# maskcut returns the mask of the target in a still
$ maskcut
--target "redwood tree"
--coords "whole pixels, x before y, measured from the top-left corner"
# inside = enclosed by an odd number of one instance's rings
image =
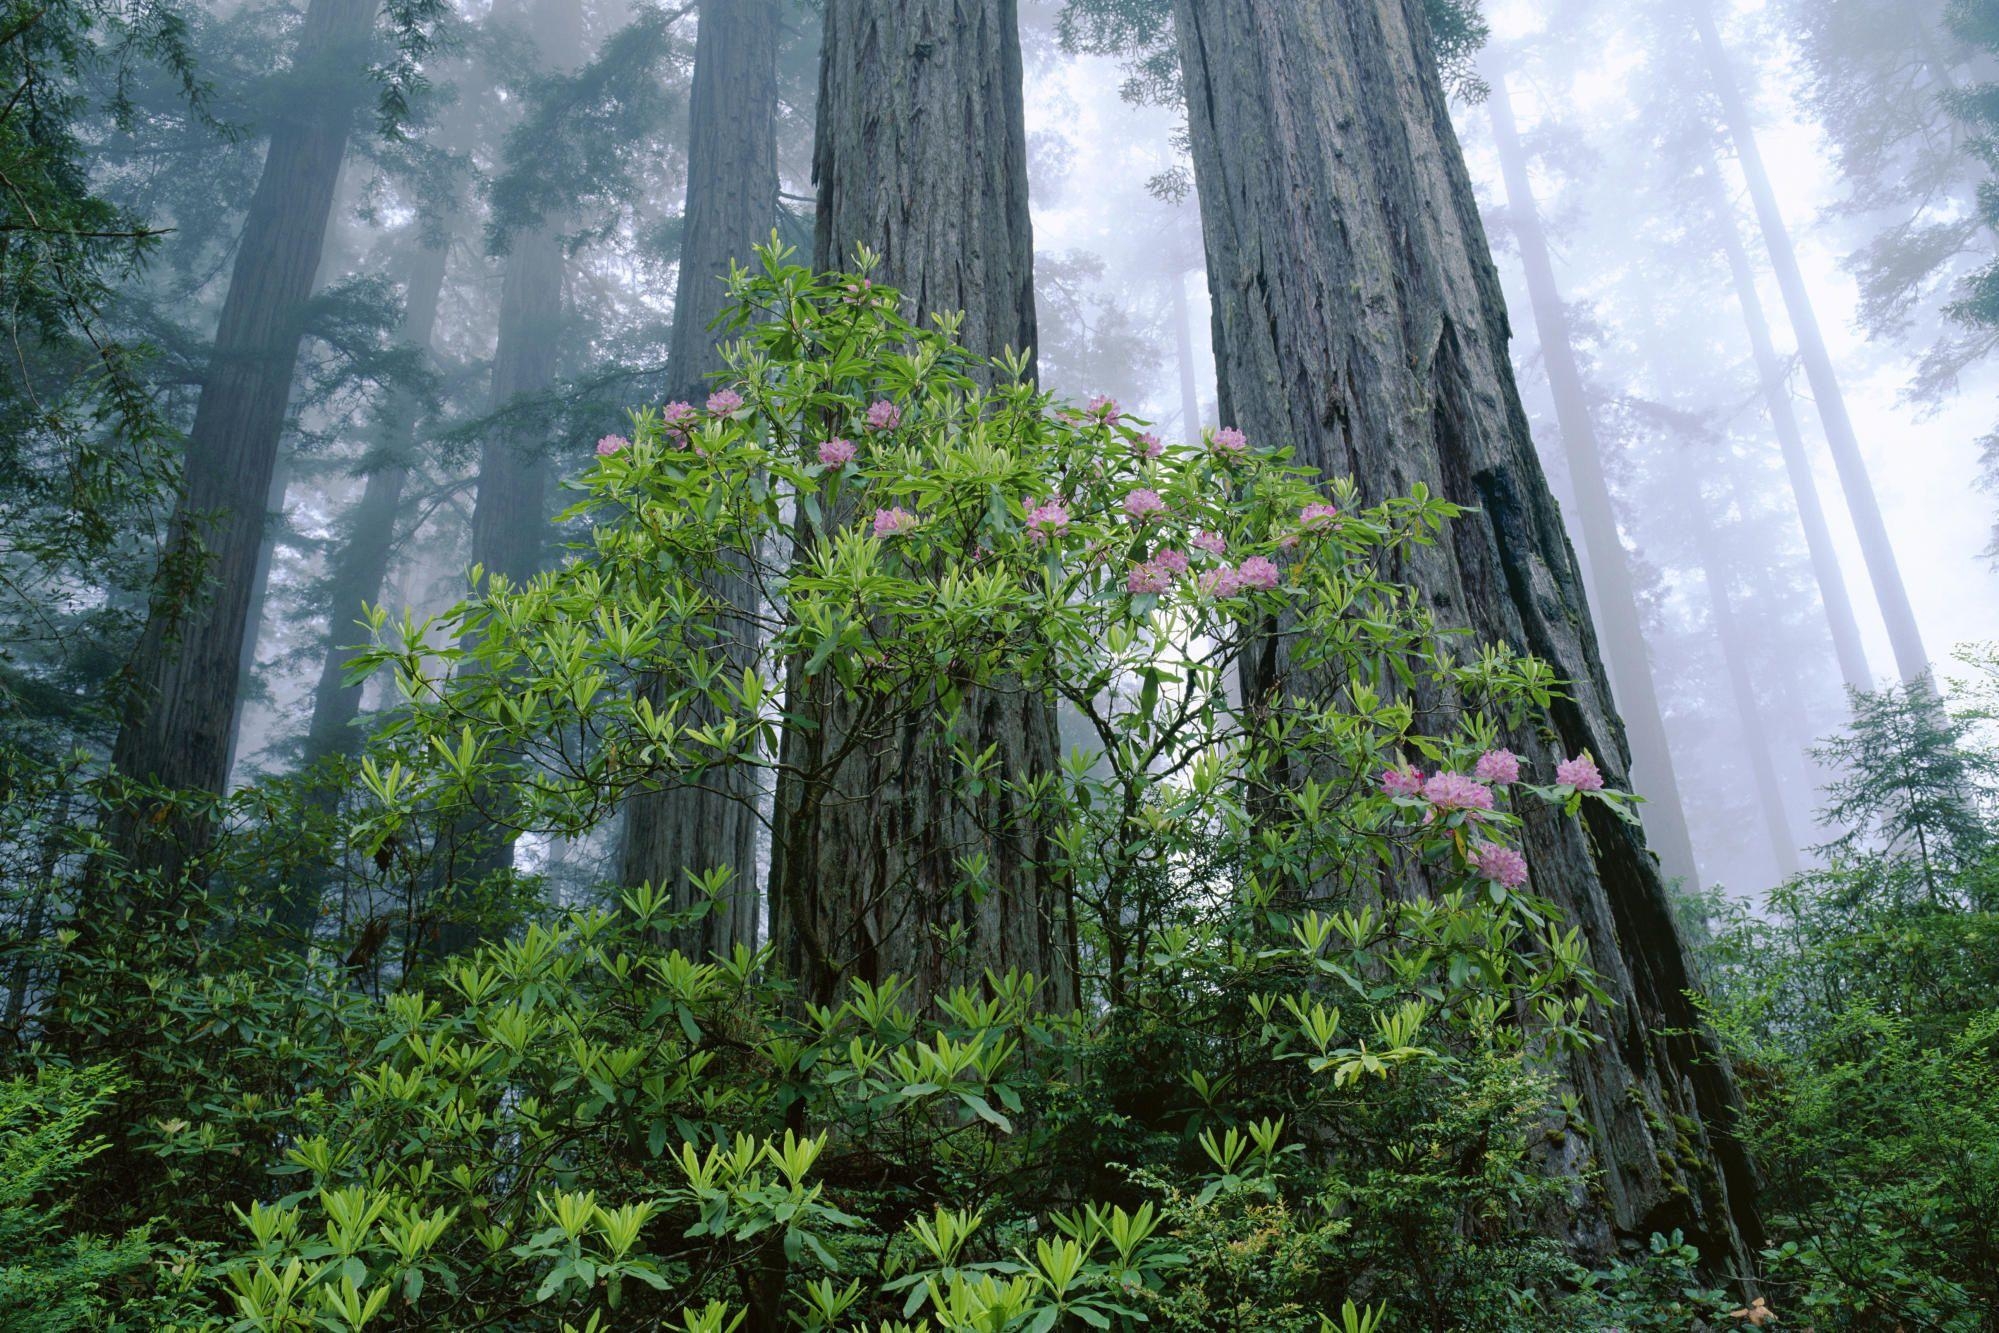
[[[1177,0],[1176,23],[1209,264],[1222,419],[1333,474],[1350,474],[1370,500],[1422,486],[1472,508],[1438,545],[1413,552],[1399,571],[1441,620],[1544,659],[1569,685],[1550,712],[1509,741],[1544,778],[1559,753],[1593,752],[1614,784],[1626,782],[1629,759],[1571,548],[1539,464],[1513,380],[1506,311],[1436,64],[1422,0]],[[1583,932],[1613,1004],[1595,1017],[1603,1040],[1566,1068],[1590,1131],[1546,1146],[1547,1170],[1579,1177],[1600,1169],[1601,1207],[1581,1206],[1566,1223],[1585,1248],[1681,1227],[1716,1261],[1745,1263],[1759,1240],[1750,1163],[1731,1129],[1739,1106],[1728,1068],[1687,994],[1693,980],[1661,872],[1638,830],[1595,810],[1578,826],[1531,816],[1523,833],[1536,889],[1561,905]],[[1285,688],[1286,646],[1276,638],[1243,684],[1253,692]]]
[[[753,247],[767,239],[777,219],[779,186],[776,137],[780,19],[777,0],[704,0],[700,14],[689,117],[688,180],[669,360],[670,398],[698,401],[710,374],[723,366],[713,322],[725,303],[729,265],[754,263]],[[695,958],[756,942],[759,910],[755,871],[757,793],[750,768],[735,764],[677,778],[674,784],[636,794],[626,804],[619,879],[628,886],[647,881],[670,889],[676,906],[687,907],[693,891],[689,875],[728,866],[734,876],[722,905],[676,943]],[[716,649],[738,663],[745,659],[743,637],[754,631],[750,617],[724,614],[715,626]],[[758,591],[745,576],[718,580],[712,590],[721,607],[750,609]]]
[[[295,87],[272,101],[274,120],[259,184],[250,202],[186,449],[182,494],[169,531],[169,550],[200,549],[205,579],[192,601],[178,588],[156,598],[135,654],[112,763],[124,776],[176,789],[220,795],[224,790],[241,689],[241,666],[270,494],[310,297],[351,127],[368,93],[369,40],[376,11],[374,0],[311,0],[293,59]],[[157,820],[143,804],[123,810],[111,827],[112,844],[137,865],[157,868],[170,877],[208,841],[207,822],[197,814]]]
[[[848,748],[826,793],[780,782],[771,882],[773,925],[797,965],[799,931],[812,931],[830,962],[807,979],[808,989],[826,992],[844,976],[873,980],[894,972],[913,982],[919,1003],[961,982],[976,985],[985,970],[1031,972],[1043,980],[1042,1002],[1059,1007],[1074,1001],[1073,941],[1063,887],[1047,875],[1048,841],[1015,783],[1053,770],[1059,748],[1051,702],[1000,686],[970,691],[947,729],[862,736],[848,726],[852,714],[821,675],[809,693],[794,683],[786,751],[812,769]],[[962,312],[961,340],[976,353],[1030,352],[1036,340],[1020,45],[1015,0],[830,0],[826,8],[814,164],[818,198],[814,262],[822,269],[848,266],[861,243],[882,255],[878,279],[899,289],[915,313]],[[968,786],[954,747],[978,754],[993,746],[999,780]],[[983,862],[982,884],[969,869]]]

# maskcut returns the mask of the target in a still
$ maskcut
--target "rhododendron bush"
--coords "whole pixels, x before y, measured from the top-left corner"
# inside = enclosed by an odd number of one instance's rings
[[[1562,1323],[1569,1264],[1544,1227],[1575,1186],[1532,1169],[1529,1148],[1566,1120],[1548,1075],[1600,1002],[1578,932],[1538,898],[1516,837],[1520,802],[1621,802],[1585,755],[1536,774],[1500,740],[1537,717],[1559,685],[1534,661],[1438,631],[1393,576],[1400,558],[1452,520],[1453,506],[1421,493],[1366,506],[1344,480],[1323,489],[1275,442],[1229,431],[1163,444],[1113,402],[1055,403],[1009,358],[984,362],[899,313],[897,294],[858,275],[813,276],[773,249],[762,272],[737,274],[731,370],[702,407],[639,408],[579,474],[571,558],[522,586],[476,570],[469,599],[436,619],[372,614],[375,643],[358,664],[393,686],[396,716],[363,761],[359,850],[413,902],[446,894],[425,851],[473,820],[531,835],[590,837],[633,791],[687,784],[750,792],[779,833],[844,800],[837,758],[784,740],[802,698],[838,698],[849,746],[875,746],[919,728],[962,738],[966,700],[1019,691],[1059,706],[1070,745],[1055,770],[1011,775],[969,744],[957,745],[952,800],[1006,785],[1045,833],[1052,901],[1029,905],[1066,922],[1079,1007],[1054,1004],[1047,978],[1008,972],[928,996],[784,925],[803,862],[772,874],[771,940],[702,958],[669,946],[749,865],[668,884],[621,884],[447,957],[413,934],[399,985],[372,999],[327,961],[172,992],[183,1044],[150,1057],[150,1178],[163,1194],[227,1198],[234,1221],[196,1267],[227,1328],[1055,1330],[1076,1328],[1527,1329]],[[1296,671],[1279,694],[1242,698],[1237,667],[1281,635]],[[196,1052],[259,1090],[238,1100],[195,1099],[173,1073]],[[943,892],[976,900],[991,870],[968,848]]]

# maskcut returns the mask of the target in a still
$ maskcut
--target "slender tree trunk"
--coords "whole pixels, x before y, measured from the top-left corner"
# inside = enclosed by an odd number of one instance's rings
[[[353,754],[360,739],[354,727],[362,699],[362,686],[346,684],[345,676],[362,632],[356,623],[364,604],[379,600],[387,580],[403,489],[409,475],[421,402],[414,392],[400,392],[391,399],[383,414],[376,447],[367,461],[363,493],[351,511],[346,539],[334,557],[330,569],[326,650],[313,695],[313,710],[303,757],[307,767],[335,754]],[[447,239],[442,235],[420,244],[407,277],[402,339],[428,354],[432,347],[447,259]]]
[[[113,752],[113,764],[128,777],[220,795],[240,698],[240,665],[272,477],[302,335],[302,315],[318,267],[348,135],[366,85],[365,70],[375,6],[371,0],[311,0],[294,60],[300,87],[280,103],[259,184],[250,204],[187,447],[183,494],[171,525],[169,550],[197,541],[206,552],[206,587],[191,606],[173,594],[156,599],[135,655],[132,685]],[[112,843],[134,863],[174,875],[209,839],[205,820],[179,817],[155,821],[148,810],[136,808],[112,821]]]
[[[1708,596],[1710,615],[1719,643],[1740,731],[1740,747],[1750,764],[1753,786],[1776,870],[1782,879],[1796,875],[1801,868],[1755,680],[1747,639],[1738,620],[1732,594],[1733,570],[1697,482],[1698,471],[1690,466],[1682,470],[1681,511],[1692,537]]]
[[[1756,363],[1762,392],[1779,443],[1844,683],[1851,689],[1871,690],[1872,679],[1847,587],[1828,525],[1780,357],[1776,351],[1747,250],[1732,206],[1722,185],[1717,164],[1710,157],[1709,174],[1717,232],[1726,255]]]
[[[1614,783],[1624,782],[1628,759],[1572,553],[1535,452],[1508,361],[1506,310],[1429,42],[1424,0],[1177,0],[1176,15],[1214,308],[1222,419],[1331,473],[1351,473],[1371,500],[1420,485],[1471,508],[1438,545],[1411,552],[1399,574],[1442,621],[1538,656],[1569,684],[1546,718],[1508,738],[1535,772],[1548,773],[1558,752],[1593,751]],[[1589,1249],[1681,1226],[1714,1262],[1747,1265],[1759,1239],[1752,1167],[1731,1128],[1740,1107],[1726,1062],[1687,995],[1693,981],[1664,880],[1638,833],[1592,803],[1579,823],[1531,808],[1522,831],[1535,886],[1581,927],[1613,1007],[1596,1015],[1604,1040],[1565,1066],[1593,1132],[1550,1147],[1543,1168],[1576,1178],[1570,1240]],[[1245,689],[1269,689],[1287,670],[1282,642],[1274,642],[1245,680]],[[1580,1182],[1595,1169],[1602,1193]]]
[[[883,255],[881,275],[919,313],[963,310],[962,341],[979,353],[1032,348],[1036,335],[1019,38],[1015,0],[829,0],[824,31],[814,170],[818,191],[815,261],[822,268],[845,266],[861,242]],[[1031,972],[1043,981],[1042,1003],[1062,1009],[1076,999],[1067,890],[1044,871],[1050,849],[1033,813],[1013,793],[961,794],[949,736],[941,723],[866,740],[840,764],[829,785],[781,783],[773,858],[773,921],[811,991],[824,995],[845,975],[875,981],[893,972],[913,982],[919,1005],[959,984],[978,985],[984,970]],[[953,726],[974,753],[996,745],[1000,775],[1010,783],[1055,768],[1058,724],[1051,702],[1001,685],[969,693]],[[806,685],[794,674],[791,708],[816,724],[787,730],[787,753],[810,764],[852,741],[854,701],[833,696],[830,674]],[[984,894],[970,893],[957,866],[966,855],[984,855],[991,882]],[[948,931],[961,931],[962,947],[946,948]],[[817,959],[805,969],[805,940]]]
[[[1689,6],[1797,339],[1800,352],[1857,533],[1902,679],[1911,683],[1927,675],[1929,663],[1867,466],[1784,219],[1763,161],[1748,106],[1722,43],[1706,0],[1689,0]]]
[[[232,784],[240,755],[243,715],[241,701],[249,697],[255,680],[255,672],[278,537],[285,523],[286,508],[285,499],[293,460],[288,452],[281,450],[276,462],[267,497],[263,533],[258,546],[238,665],[238,707],[235,723],[232,727],[224,766],[225,789]]]
[[[776,0],[703,0],[698,31],[689,120],[688,183],[669,361],[670,397],[696,400],[708,375],[724,367],[711,323],[727,302],[725,284],[731,262],[754,265],[753,247],[767,240],[777,220],[779,178],[776,157],[777,72],[780,26]],[[692,957],[729,953],[737,942],[754,948],[760,919],[755,869],[758,789],[753,766],[733,763],[696,775],[676,776],[677,785],[639,793],[626,803],[619,876],[626,885],[647,881],[671,889],[674,907],[687,908],[694,899],[688,875],[728,867],[734,876],[722,905],[671,942]],[[749,615],[718,616],[714,647],[739,674],[754,657],[754,621]],[[709,588],[721,606],[751,609],[758,592],[745,571],[714,579]],[[719,720],[710,712],[690,720],[699,726]]]
[[[1628,556],[1620,534],[1566,308],[1563,304],[1506,83],[1506,71],[1496,57],[1489,58],[1489,110],[1507,195],[1509,217],[1518,242],[1576,502],[1576,515],[1596,596],[1592,601],[1610,675],[1630,738],[1632,785],[1647,800],[1646,829],[1668,876],[1698,888],[1699,877]]]
[[[1186,442],[1198,442],[1203,424],[1199,407],[1198,378],[1193,347],[1192,316],[1186,291],[1187,273],[1183,271],[1172,275],[1173,314],[1175,327],[1176,361],[1183,420],[1181,435]]]

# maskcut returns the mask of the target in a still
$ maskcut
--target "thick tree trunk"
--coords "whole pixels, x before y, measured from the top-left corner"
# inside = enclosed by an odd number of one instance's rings
[[[1561,296],[1506,84],[1506,71],[1496,58],[1489,62],[1489,111],[1506,190],[1509,218],[1519,245],[1531,303],[1575,495],[1575,508],[1595,597],[1592,602],[1610,674],[1630,738],[1632,785],[1647,800],[1646,829],[1668,875],[1698,888],[1699,877],[1629,561],[1619,530],[1583,378],[1574,352],[1571,327]]]
[[[1749,257],[1733,207],[1721,183],[1717,164],[1710,158],[1709,175],[1717,231],[1730,266],[1732,278],[1757,367],[1761,390],[1778,440],[1844,682],[1850,689],[1871,690],[1872,678],[1851,601],[1806,449],[1781,359],[1777,353]]]
[[[1593,751],[1614,783],[1625,781],[1628,758],[1571,550],[1537,458],[1511,373],[1505,308],[1432,54],[1421,0],[1178,0],[1176,16],[1207,245],[1223,420],[1266,443],[1289,445],[1328,473],[1351,473],[1370,500],[1407,492],[1417,484],[1473,508],[1438,546],[1413,552],[1399,574],[1442,621],[1539,656],[1570,684],[1544,724],[1510,738],[1537,773],[1548,774],[1557,751]],[[1581,926],[1613,1008],[1597,1017],[1604,1041],[1566,1066],[1592,1131],[1549,1148],[1548,1170],[1578,1176],[1570,1239],[1586,1249],[1681,1226],[1715,1262],[1746,1265],[1759,1238],[1750,1162],[1730,1130],[1739,1106],[1726,1062],[1687,996],[1692,976],[1659,869],[1636,831],[1591,804],[1580,826],[1542,809],[1529,813],[1523,835],[1535,886]],[[1244,687],[1267,689],[1286,669],[1276,643]],[[1600,1195],[1579,1177],[1599,1169]]]
[[[171,526],[170,549],[195,540],[207,552],[207,585],[193,605],[157,599],[135,654],[131,690],[113,752],[113,763],[124,775],[182,789],[222,793],[239,700],[240,666],[268,500],[302,332],[302,317],[319,261],[350,128],[364,91],[374,0],[311,0],[294,62],[302,74],[296,95],[280,102],[261,177],[250,205],[187,448],[183,495]],[[133,810],[113,821],[112,844],[135,863],[174,874],[209,835],[202,821],[176,818],[156,824],[145,810]]]
[[[1690,9],[1796,336],[1799,348],[1903,681],[1914,682],[1928,674],[1928,659],[1859,442],[1787,226],[1763,162],[1749,109],[1719,36],[1707,0],[1690,0]]]
[[[826,995],[844,977],[904,976],[914,984],[919,1005],[959,984],[977,986],[985,970],[1030,972],[1043,980],[1042,1003],[1065,1008],[1076,999],[1067,891],[1044,872],[1048,846],[1033,814],[1009,793],[964,796],[942,723],[897,728],[892,736],[857,732],[852,701],[831,696],[830,675],[807,687],[794,677],[791,708],[814,725],[787,729],[786,754],[800,766],[815,766],[852,747],[827,784],[781,783],[772,873],[773,925],[810,992]],[[1031,348],[1036,338],[1019,35],[1014,0],[828,0],[814,160],[818,199],[815,262],[822,268],[845,266],[861,242],[883,255],[881,275],[917,313],[963,310],[962,341],[979,353]],[[1050,701],[999,686],[969,693],[955,726],[974,753],[996,744],[1001,774],[1013,780],[1048,771],[1057,763],[1057,721]],[[958,863],[983,854],[991,881],[984,893],[971,893]]]
[[[384,410],[376,447],[367,463],[363,493],[352,510],[345,541],[333,558],[329,581],[327,646],[313,696],[313,711],[305,743],[304,763],[309,766],[334,754],[353,754],[360,738],[354,726],[360,707],[363,687],[345,683],[345,675],[362,632],[356,623],[364,604],[378,600],[386,583],[404,486],[409,475],[421,402],[415,393],[397,393]],[[431,351],[446,266],[447,244],[442,235],[420,245],[408,274],[402,339],[427,353]]]
[[[780,23],[776,0],[704,0],[700,14],[689,119],[688,183],[669,361],[670,397],[699,401],[709,374],[724,368],[711,323],[726,304],[725,280],[732,262],[754,265],[753,247],[767,240],[776,223],[779,183],[776,156],[777,70]],[[702,774],[695,781],[639,793],[626,803],[619,878],[627,886],[646,881],[672,889],[675,907],[689,907],[693,897],[688,874],[728,867],[735,875],[722,905],[672,941],[692,958],[756,943],[760,914],[755,869],[758,791],[753,767],[734,763]],[[753,623],[747,616],[719,617],[714,648],[740,670],[754,656]],[[749,608],[758,592],[745,573],[714,579],[711,592],[726,607]]]

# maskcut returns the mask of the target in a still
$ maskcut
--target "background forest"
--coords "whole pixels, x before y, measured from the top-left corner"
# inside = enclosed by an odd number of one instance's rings
[[[0,1330],[907,1330],[1999,1330],[1999,186],[1999,1],[1938,0],[0,0]]]

